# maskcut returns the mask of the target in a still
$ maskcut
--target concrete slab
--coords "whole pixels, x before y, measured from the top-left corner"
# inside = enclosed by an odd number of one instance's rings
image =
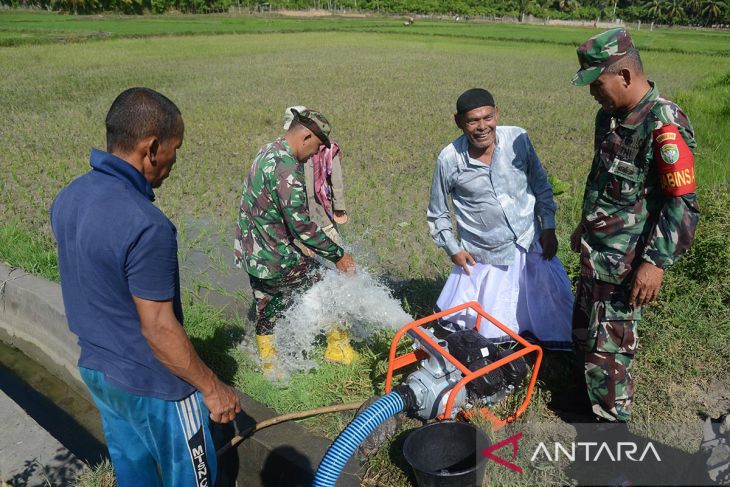
[[[52,485],[60,487],[73,485],[74,478],[86,468],[84,463],[76,457],[29,416],[26,412],[4,393],[0,390],[0,423],[3,431],[0,443],[0,479],[15,487],[46,485]]]

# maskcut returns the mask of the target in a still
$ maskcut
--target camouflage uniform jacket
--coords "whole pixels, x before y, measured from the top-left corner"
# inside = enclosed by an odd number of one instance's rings
[[[690,121],[676,104],[660,97],[652,82],[651,89],[632,110],[614,117],[603,109],[599,110],[596,120],[595,143],[595,154],[586,184],[582,214],[583,233],[581,245],[581,265],[583,274],[609,283],[630,285],[633,278],[633,271],[643,260],[662,268],[670,266],[691,247],[699,215],[696,194],[691,192],[677,196],[666,196],[665,180],[660,184],[655,157],[653,131],[665,125],[675,125],[690,150],[696,146]],[[694,188],[694,171],[691,167],[691,183]]]
[[[343,256],[344,250],[334,242],[310,219],[304,182],[303,165],[295,159],[287,142],[282,138],[262,148],[254,160],[243,186],[238,221],[238,230],[234,246],[235,261],[237,266],[245,269],[249,274],[262,279],[284,278],[304,257],[292,242],[296,238],[319,255],[334,262]]]

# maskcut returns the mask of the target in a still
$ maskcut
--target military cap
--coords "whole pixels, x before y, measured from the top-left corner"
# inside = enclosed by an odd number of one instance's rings
[[[294,108],[291,108],[291,111],[294,116],[294,120],[301,124],[313,132],[328,149],[331,145],[329,139],[329,135],[331,131],[331,125],[323,114],[315,110],[305,109],[300,112]]]
[[[614,28],[592,37],[577,48],[577,54],[581,68],[572,79],[572,83],[577,86],[585,86],[596,80],[608,66],[619,60],[628,53],[636,50],[629,34],[624,28]]]

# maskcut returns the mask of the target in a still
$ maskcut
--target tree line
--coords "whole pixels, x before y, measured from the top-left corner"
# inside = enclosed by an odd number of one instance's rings
[[[115,12],[127,14],[161,13],[172,11],[187,13],[209,13],[226,12],[233,8],[244,10],[268,10],[287,9],[294,10],[323,9],[335,11],[357,10],[361,11],[392,14],[414,14],[493,17],[515,17],[521,19],[526,15],[553,19],[642,21],[673,25],[707,25],[730,24],[730,11],[726,0],[510,0],[506,1],[488,0],[0,0],[0,4],[13,7],[40,8],[49,10],[80,14],[104,12]]]

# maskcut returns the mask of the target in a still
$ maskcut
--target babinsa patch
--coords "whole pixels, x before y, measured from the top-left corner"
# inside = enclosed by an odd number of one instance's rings
[[[679,159],[679,150],[677,144],[666,144],[661,146],[660,153],[661,157],[666,163],[671,164],[676,163]]]
[[[694,192],[696,186],[693,155],[680,133],[677,125],[667,124],[653,131],[652,136],[653,140],[654,158],[660,186],[665,196],[680,196]]]

